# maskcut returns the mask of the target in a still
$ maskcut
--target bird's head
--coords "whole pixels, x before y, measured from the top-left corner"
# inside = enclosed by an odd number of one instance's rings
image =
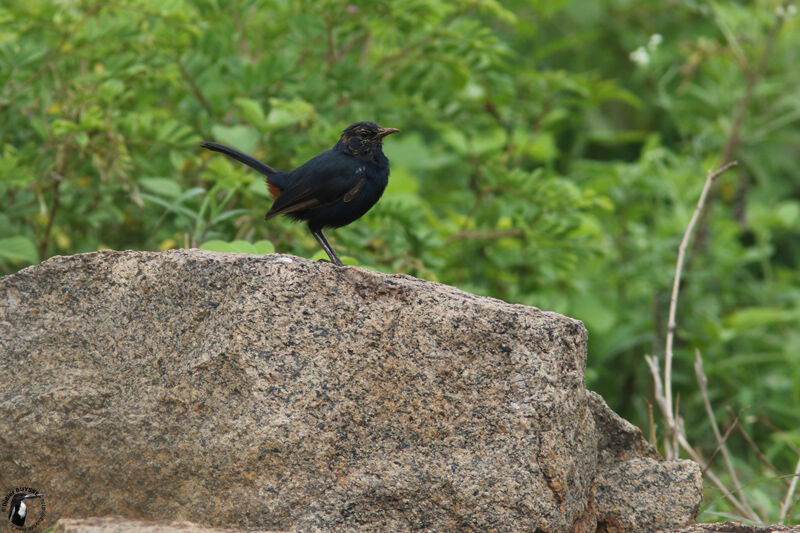
[[[12,498],[12,503],[19,503],[31,499],[40,498],[44,496],[44,493],[15,493]]]
[[[395,128],[384,128],[373,122],[359,122],[349,126],[343,131],[340,139],[335,148],[346,152],[365,160],[373,160],[376,155],[381,152],[383,138],[388,135],[400,131]]]

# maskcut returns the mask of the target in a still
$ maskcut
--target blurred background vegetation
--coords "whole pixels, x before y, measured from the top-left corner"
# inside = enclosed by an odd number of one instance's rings
[[[653,386],[643,355],[663,355],[667,311],[678,243],[696,204],[706,170],[735,158],[740,164],[718,181],[688,257],[680,301],[674,382],[691,442],[709,458],[716,449],[691,367],[696,347],[704,355],[710,398],[723,431],[745,407],[727,443],[749,499],[764,521],[778,521],[784,495],[800,449],[800,62],[800,30],[795,5],[781,1],[477,0],[257,0],[4,0],[0,10],[0,271],[5,275],[54,255],[113,249],[162,250],[222,240],[242,249],[323,257],[306,227],[283,220],[262,221],[270,202],[260,175],[197,147],[200,140],[217,140],[254,154],[277,168],[290,169],[334,144],[344,126],[362,119],[402,129],[384,145],[393,167],[389,187],[380,204],[356,224],[328,233],[337,250],[353,263],[386,272],[403,272],[477,293],[555,311],[584,320],[590,333],[587,381],[616,410],[651,434],[648,408]],[[708,486],[700,519],[713,520],[732,512],[718,490]],[[800,522],[798,505],[788,510],[789,521]],[[763,453],[762,457],[739,431],[744,430]]]

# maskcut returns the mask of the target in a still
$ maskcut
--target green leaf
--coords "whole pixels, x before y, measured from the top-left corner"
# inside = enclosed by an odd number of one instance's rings
[[[257,254],[261,254],[262,255],[275,253],[275,248],[272,242],[267,240],[260,240],[256,242],[255,241],[254,245]]]
[[[219,240],[209,240],[201,245],[199,249],[228,253],[239,253],[259,255],[274,253],[274,247],[270,241],[264,240],[259,241],[253,244],[243,240],[237,240],[230,242]]]
[[[267,198],[271,198],[265,179],[254,179],[248,187],[248,190],[260,196]]]
[[[235,240],[230,243],[233,252],[238,253],[254,254],[258,254],[258,252],[253,244],[243,240]]]
[[[80,128],[77,123],[63,119],[57,119],[53,121],[51,126],[53,134],[58,137],[64,136],[68,134],[79,130]]]
[[[329,256],[327,254],[324,250],[318,250],[311,258],[312,261],[327,260],[329,260]]]
[[[125,86],[123,82],[117,79],[109,79],[102,83],[97,89],[97,96],[105,101],[105,102],[110,103],[111,101],[125,90]]]
[[[11,238],[0,239],[0,257],[7,259],[24,261],[28,263],[37,263],[39,259],[35,244],[30,238],[23,236],[9,237]]]
[[[751,307],[736,311],[727,316],[724,321],[726,326],[735,329],[750,329],[761,326],[780,323],[791,323],[800,321],[800,309],[786,309],[767,307]]]
[[[193,220],[197,218],[197,213],[191,209],[181,205],[182,198],[192,193],[197,193],[197,189],[190,189],[187,193],[172,202],[165,200],[158,196],[151,195],[146,193],[142,193],[139,195],[141,199],[161,206],[167,209],[168,212],[172,211],[173,212],[179,213]],[[203,189],[199,189],[199,192],[204,192]]]
[[[243,125],[229,126],[215,125],[211,127],[214,137],[220,141],[248,154],[253,152],[259,140],[260,136],[259,132],[251,126]]]
[[[315,116],[315,109],[311,104],[299,98],[292,99],[291,101],[282,100],[277,98],[270,98],[270,104],[271,108],[269,113],[266,118],[266,125],[270,130],[274,130],[297,124],[308,124]]]
[[[265,116],[261,104],[255,100],[247,98],[236,98],[234,101],[235,105],[239,108],[244,118],[251,124],[259,129],[265,129]]]
[[[153,177],[151,178],[141,178],[138,180],[140,185],[147,190],[161,196],[176,198],[182,194],[182,189],[176,181],[168,178]]]
[[[200,249],[204,250],[227,253],[231,253],[235,251],[230,243],[220,240],[211,240],[207,241],[200,246]]]

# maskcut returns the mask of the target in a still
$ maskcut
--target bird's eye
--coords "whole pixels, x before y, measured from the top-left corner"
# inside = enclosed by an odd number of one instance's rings
[[[359,135],[363,138],[365,138],[369,136],[369,133],[365,130],[361,130],[359,133]]]

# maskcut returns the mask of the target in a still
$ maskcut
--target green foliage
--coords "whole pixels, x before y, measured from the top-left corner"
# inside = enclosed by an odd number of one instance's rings
[[[553,310],[584,320],[591,334],[587,380],[616,410],[647,429],[651,381],[642,355],[662,354],[669,296],[678,243],[698,198],[706,170],[732,158],[740,162],[716,187],[698,239],[690,251],[680,301],[674,382],[691,440],[709,455],[714,449],[691,368],[695,347],[704,355],[710,390],[723,429],[741,408],[750,408],[739,422],[780,472],[792,472],[800,442],[800,363],[800,97],[800,32],[794,6],[775,0],[744,2],[672,2],[496,0],[283,1],[143,0],[98,1],[6,0],[0,8],[0,215],[0,272],[8,273],[53,255],[113,248],[164,249],[185,245],[248,253],[278,252],[325,258],[307,229],[284,220],[262,221],[270,199],[261,177],[219,155],[199,150],[203,139],[226,142],[279,168],[291,168],[332,145],[345,125],[361,119],[402,129],[384,145],[393,167],[389,187],[379,205],[359,222],[328,235],[348,263],[441,281],[474,292]],[[785,487],[742,440],[731,437],[730,444],[759,513],[774,520]],[[731,512],[724,500],[710,490],[705,518]]]
[[[262,255],[265,254],[271,254],[275,252],[275,248],[270,241],[261,240],[251,244],[247,241],[239,240],[228,242],[220,240],[211,240],[201,244],[200,249],[227,253],[241,253]]]

